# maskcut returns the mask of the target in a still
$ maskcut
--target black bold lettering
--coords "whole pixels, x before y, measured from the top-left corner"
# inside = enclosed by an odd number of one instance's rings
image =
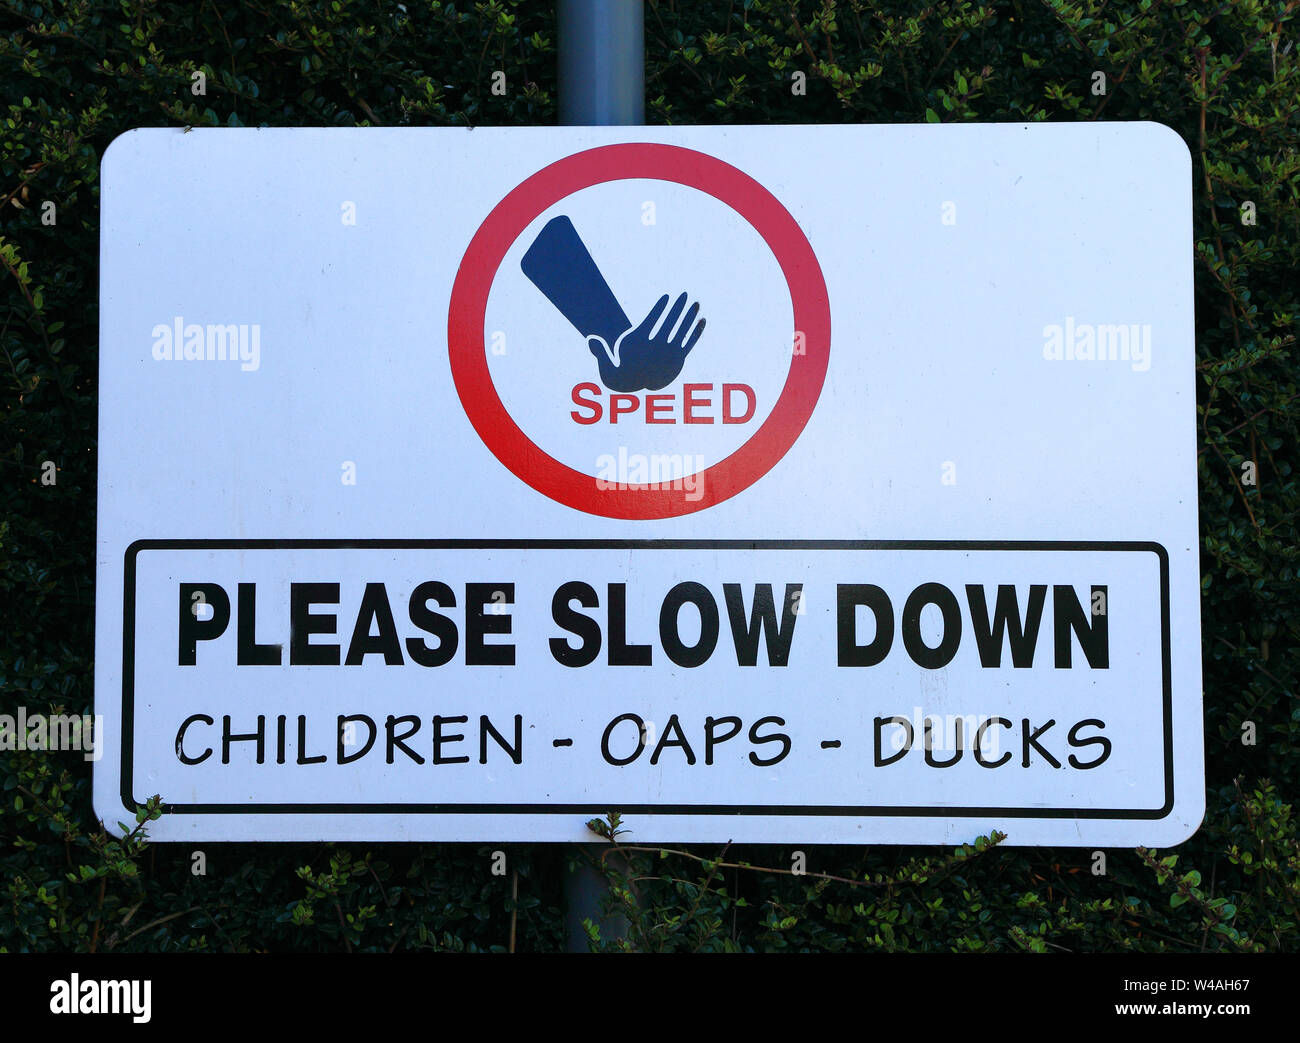
[[[466,588],[466,665],[515,665],[515,646],[511,644],[486,644],[483,637],[488,634],[511,634],[512,618],[508,613],[490,614],[484,610],[488,604],[514,604],[514,583],[467,583]]]
[[[255,612],[256,590],[254,583],[239,583],[237,587],[238,614],[237,631],[237,665],[279,665],[281,661],[281,646],[277,644],[257,644],[255,634]]]
[[[228,595],[222,587],[214,583],[179,584],[178,666],[196,665],[196,643],[200,640],[212,640],[222,635],[229,624],[231,607]],[[210,619],[200,619],[195,612],[196,605],[209,604],[213,612]]]
[[[1072,664],[1071,630],[1076,635],[1090,667],[1096,669],[1105,669],[1109,667],[1108,648],[1108,613],[1092,614],[1080,604],[1075,588],[1068,585],[1054,585],[1053,590],[1053,604],[1055,635],[1055,664],[1057,668],[1070,668]],[[1100,593],[1105,600],[1108,587],[1093,585],[1090,592],[1095,596]]]
[[[626,640],[626,584],[618,583],[610,583],[607,589],[609,643],[608,656],[608,664],[613,666],[652,665],[652,654],[650,645],[627,645]]]
[[[570,603],[576,600],[583,608],[599,608],[598,594],[589,584],[579,581],[563,583],[556,591],[552,600],[552,616],[555,623],[581,639],[580,647],[574,648],[563,638],[550,638],[549,645],[552,656],[560,664],[569,667],[582,667],[594,662],[600,652],[602,641],[600,626],[595,620],[572,609]]]
[[[341,648],[337,645],[311,645],[308,638],[314,634],[336,634],[337,617],[333,615],[314,615],[309,612],[313,604],[339,604],[340,586],[336,583],[292,583],[290,597],[291,630],[290,635],[290,665],[340,665]]]
[[[432,649],[421,639],[411,637],[406,640],[407,651],[412,660],[421,666],[434,667],[445,665],[453,658],[458,647],[458,633],[455,623],[449,618],[428,608],[428,602],[432,599],[441,607],[455,608],[456,602],[455,595],[446,583],[435,581],[427,581],[418,585],[411,594],[408,606],[408,614],[412,623],[420,629],[438,638],[438,646]]]
[[[962,626],[960,609],[956,598],[948,588],[938,583],[926,583],[917,587],[908,598],[904,608],[902,623],[903,640],[908,654],[917,665],[927,669],[940,669],[951,661],[959,646]],[[925,606],[930,604],[938,605],[943,617],[943,635],[938,646],[932,649],[925,645],[920,632],[920,617]]]
[[[888,596],[880,586],[868,584],[838,584],[837,589],[837,637],[839,666],[866,667],[877,665],[885,658],[891,647],[894,634],[894,613]],[[863,646],[857,644],[856,629],[856,610],[859,605],[869,608],[875,616],[876,632],[870,644]]]
[[[664,598],[660,611],[659,630],[661,643],[670,660],[678,666],[689,668],[698,667],[708,660],[715,648],[719,635],[719,611],[710,590],[698,582],[683,582],[675,585]],[[678,628],[680,608],[687,603],[695,605],[701,617],[700,637],[696,645],[689,647],[682,642]]]
[[[724,583],[723,591],[739,666],[756,666],[760,633],[765,639],[769,665],[787,667],[794,627],[798,618],[794,609],[795,602],[802,594],[803,583],[787,584],[780,623],[777,623],[772,584],[756,584],[754,602],[747,619],[740,584]]]
[[[384,584],[380,582],[366,583],[345,662],[347,666],[361,665],[366,654],[383,654],[386,665],[403,665],[400,640]],[[378,623],[379,633],[372,636],[370,632],[372,621]]]
[[[986,668],[1001,667],[1004,631],[1008,632],[1013,666],[1018,669],[1032,667],[1047,589],[1046,584],[1031,584],[1026,618],[1022,626],[1015,585],[1003,584],[998,586],[993,621],[990,625],[984,588],[977,584],[966,584],[966,590],[975,637],[982,666]]]

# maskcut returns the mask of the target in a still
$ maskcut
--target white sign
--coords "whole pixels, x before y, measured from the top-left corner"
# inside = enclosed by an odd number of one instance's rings
[[[1171,846],[1193,833],[1203,813],[1189,152],[1167,127],[1140,123],[1071,125],[130,131],[104,156],[96,707],[107,739],[95,775],[96,812],[112,827],[155,793],[168,807],[150,833],[156,840],[587,840],[586,820],[619,810],[636,841],[960,843],[997,828],[1014,844]]]

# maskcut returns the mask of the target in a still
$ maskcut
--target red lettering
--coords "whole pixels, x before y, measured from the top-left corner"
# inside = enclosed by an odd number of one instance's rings
[[[712,424],[714,421],[712,417],[696,417],[693,411],[696,406],[708,408],[711,404],[711,399],[705,397],[695,398],[694,391],[712,391],[712,384],[683,384],[685,412],[684,422],[688,424]]]
[[[610,401],[610,423],[617,423],[618,416],[637,411],[640,404],[638,396],[629,394],[612,394]]]
[[[753,417],[756,405],[756,398],[753,390],[748,384],[724,384],[722,390],[723,424],[745,423]],[[747,406],[745,414],[740,417],[733,416],[730,410],[733,392],[739,392],[747,398]]]
[[[672,411],[674,396],[670,394],[666,395],[646,395],[646,424],[672,424],[676,421],[670,417],[662,419],[657,418],[660,413]]]
[[[571,411],[570,416],[577,424],[590,425],[599,422],[607,416],[611,424],[618,423],[620,417],[637,413],[644,407],[644,423],[649,424],[677,424],[678,399],[675,393],[646,394],[624,393],[610,393],[607,408],[601,400],[605,390],[593,381],[573,386],[570,400],[579,408]],[[750,385],[742,383],[710,384],[706,382],[682,385],[682,422],[689,424],[713,424],[720,421],[713,413],[713,394],[720,394],[721,424],[743,424],[752,420],[756,412],[756,393]],[[737,394],[744,400],[739,412],[735,410]]]
[[[585,391],[594,396],[600,396],[601,390],[599,386],[591,382],[587,382],[575,386],[572,391],[572,401],[576,405],[592,409],[593,413],[590,417],[581,416],[577,411],[571,411],[571,416],[575,422],[586,425],[594,424],[600,420],[602,413],[602,408],[599,401],[583,399],[580,394]]]

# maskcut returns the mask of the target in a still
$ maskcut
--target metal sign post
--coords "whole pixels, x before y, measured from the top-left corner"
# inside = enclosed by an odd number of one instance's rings
[[[644,123],[644,44],[642,0],[558,0],[559,118],[562,126],[640,125]]]
[[[562,126],[640,125],[644,123],[644,14],[642,0],[558,0],[559,115]],[[567,951],[587,952],[587,937],[583,924],[584,918],[600,925],[602,936],[625,934],[628,925],[622,917],[604,918],[599,905],[607,891],[602,877],[594,868],[580,863],[565,878]]]

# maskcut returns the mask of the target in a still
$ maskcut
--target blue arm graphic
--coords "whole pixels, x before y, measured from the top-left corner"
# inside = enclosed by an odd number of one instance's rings
[[[585,339],[597,361],[602,382],[612,391],[629,392],[661,389],[676,379],[705,326],[704,318],[697,321],[698,303],[686,310],[687,295],[683,292],[670,309],[668,295],[662,296],[635,330],[567,215],[549,220],[520,262],[524,273]]]
[[[597,335],[610,345],[632,325],[615,297],[568,217],[560,216],[548,222],[524,256],[521,265],[523,272],[579,332],[586,339]]]

